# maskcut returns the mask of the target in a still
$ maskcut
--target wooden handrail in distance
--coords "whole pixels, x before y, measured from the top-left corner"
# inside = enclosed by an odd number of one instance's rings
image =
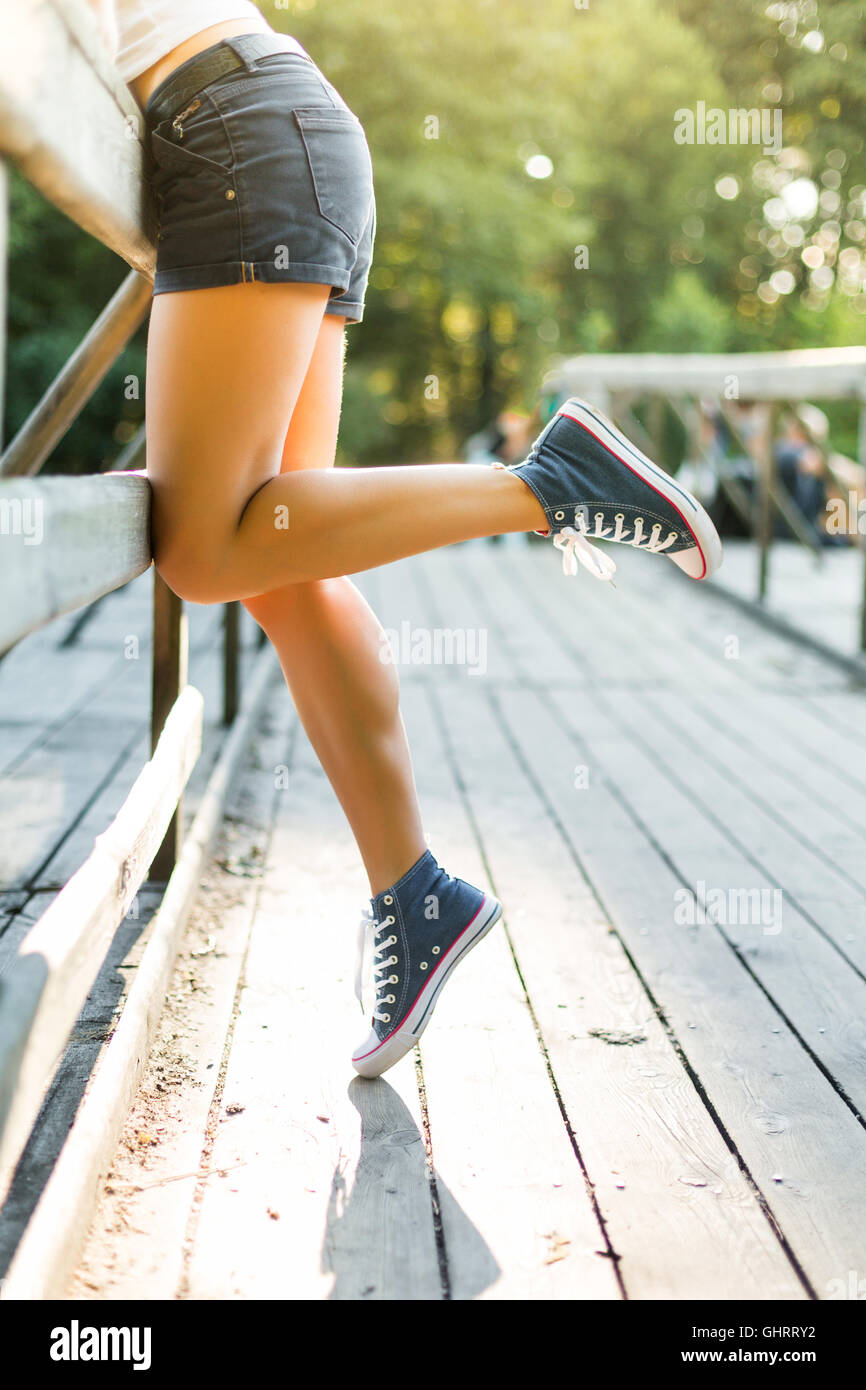
[[[850,400],[858,402],[859,418],[858,466],[866,470],[866,346],[749,353],[708,354],[591,354],[556,358],[545,377],[541,391],[548,396],[584,395],[601,409],[610,411],[612,400],[638,397],[679,399],[702,398],[716,402],[723,411],[730,400],[764,402],[773,407],[795,401]],[[758,504],[752,511],[759,556],[757,598],[762,604],[768,592],[769,560],[773,539],[773,509],[781,513],[799,541],[818,554],[818,547],[776,480],[773,456],[760,459],[757,482]],[[864,560],[859,624],[860,650],[866,653],[866,536],[855,535]]]

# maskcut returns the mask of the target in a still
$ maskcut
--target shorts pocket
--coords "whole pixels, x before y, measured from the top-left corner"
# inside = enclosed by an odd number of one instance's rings
[[[154,163],[157,168],[164,168],[179,171],[207,171],[224,178],[231,175],[231,168],[203,154],[187,145],[183,145],[170,140],[154,131],[151,135],[151,151]]]
[[[223,155],[232,158],[227,142],[184,126],[182,143],[171,139],[160,131],[171,129],[167,123],[151,132],[149,181],[155,196],[159,246],[157,269],[163,271],[240,261],[239,203],[233,168],[218,162]]]
[[[339,229],[353,245],[357,245],[367,225],[373,193],[372,163],[362,124],[347,108],[316,107],[294,108],[293,115],[304,145],[319,210],[323,218]]]

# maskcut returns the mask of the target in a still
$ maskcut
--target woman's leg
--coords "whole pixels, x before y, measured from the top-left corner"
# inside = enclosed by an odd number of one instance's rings
[[[356,470],[322,468],[320,458],[308,458],[302,471],[280,472],[283,446],[319,332],[329,289],[320,285],[255,283],[158,295],[154,301],[149,332],[147,381],[148,469],[154,492],[154,545],[157,564],[168,584],[183,596],[200,603],[252,597],[292,583],[343,576],[462,539],[506,531],[528,531],[547,526],[543,510],[521,479],[484,465],[453,464]]]
[[[307,734],[347,816],[366,867],[373,896],[398,880],[424,851],[425,845],[407,740],[399,708],[397,668],[382,662],[383,631],[371,608],[347,577],[290,584],[244,601],[276,648],[291,695]],[[293,414],[282,455],[282,472],[332,466],[335,456],[342,392],[344,319],[325,315]]]

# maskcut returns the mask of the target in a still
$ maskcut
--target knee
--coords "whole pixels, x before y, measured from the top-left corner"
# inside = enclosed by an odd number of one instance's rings
[[[190,547],[173,544],[155,548],[154,564],[162,579],[177,596],[184,600],[204,605],[225,602],[238,596],[226,592],[226,585],[220,581],[219,567],[211,557],[198,554]]]

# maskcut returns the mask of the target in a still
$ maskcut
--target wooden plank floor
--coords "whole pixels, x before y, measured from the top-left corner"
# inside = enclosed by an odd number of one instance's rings
[[[19,644],[0,663],[0,977],[7,970],[23,937],[93,848],[94,838],[112,821],[149,755],[150,659],[152,575],[148,573],[89,608],[50,624]],[[9,1262],[44,1181],[51,1168],[124,999],[128,984],[148,938],[149,924],[160,897],[157,889],[144,885],[122,923],[45,1100],[11,1190],[0,1210],[0,1279]],[[181,802],[185,825],[191,821],[226,733],[221,723],[221,611],[188,606],[190,641],[189,674],[207,700],[201,753]],[[249,670],[254,656],[254,624],[246,620],[241,670]]]
[[[504,901],[505,920],[455,974],[417,1051],[375,1083],[354,1078],[347,1058],[364,1024],[353,996],[354,932],[366,884],[347,825],[281,687],[246,766],[178,968],[159,1043],[68,1294],[82,1298],[495,1299],[805,1299],[828,1297],[866,1264],[866,855],[866,695],[845,674],[653,558],[618,552],[617,588],[561,576],[558,557],[543,545],[512,538],[458,546],[359,577],[359,583],[398,642],[404,707],[430,846],[448,869],[489,887]],[[46,831],[32,814],[18,855],[27,866],[45,857]],[[231,854],[253,866],[224,897]],[[69,702],[99,700],[83,674]],[[31,747],[18,729],[14,758]]]
[[[855,545],[823,547],[817,557],[795,541],[776,540],[770,552],[766,612],[848,659],[860,656],[860,627],[863,596],[863,552]],[[725,562],[713,582],[724,591],[752,601],[756,598],[758,581],[758,557],[751,541],[729,538],[725,543]]]

